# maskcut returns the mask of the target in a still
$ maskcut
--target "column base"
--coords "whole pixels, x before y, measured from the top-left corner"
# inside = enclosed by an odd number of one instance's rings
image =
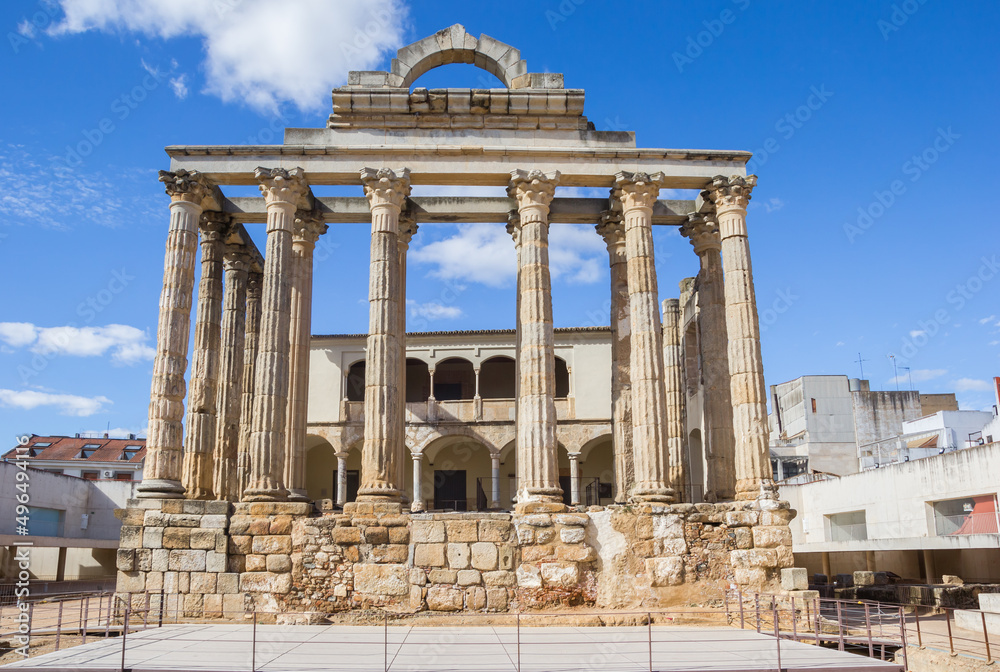
[[[212,490],[208,489],[194,489],[186,491],[185,498],[191,500],[210,501],[214,501],[218,499]]]
[[[180,480],[164,479],[149,479],[143,481],[136,486],[136,497],[142,499],[179,499],[184,497],[185,489]]]
[[[425,506],[424,502],[420,500],[417,500],[412,503],[410,507],[410,511],[414,513],[419,513],[425,511]]]
[[[671,488],[663,486],[636,486],[629,494],[628,501],[631,503],[660,503],[669,504],[677,501],[676,492]]]
[[[402,501],[402,492],[398,489],[387,484],[383,485],[378,485],[363,487],[358,491],[356,502],[394,502],[398,503]]]
[[[249,488],[243,493],[242,502],[281,502],[288,501],[288,491],[283,488],[278,489],[266,488]]]
[[[764,479],[741,479],[737,482],[735,498],[736,501],[765,500],[778,500],[777,488],[773,480],[769,478]]]
[[[290,489],[288,492],[288,501],[301,502],[307,502],[311,501],[305,489]]]

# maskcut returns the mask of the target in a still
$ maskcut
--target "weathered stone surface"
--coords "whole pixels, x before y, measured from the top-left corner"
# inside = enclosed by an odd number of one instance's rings
[[[153,549],[151,560],[151,568],[153,571],[162,572],[168,571],[169,549]]]
[[[250,554],[245,557],[245,570],[249,572],[264,571],[266,570],[266,556],[261,554]]]
[[[457,573],[457,583],[462,586],[480,585],[482,579],[481,574],[478,570],[470,569],[465,570],[459,570]]]
[[[332,538],[335,543],[348,544],[356,544],[361,543],[362,539],[361,530],[355,527],[337,527],[332,530]]]
[[[465,543],[449,543],[447,547],[447,556],[449,566],[453,569],[463,569],[469,567],[471,554],[469,544]]]
[[[745,550],[735,550],[731,552],[732,561],[735,568],[773,568],[778,566],[778,558],[776,549],[755,549]]]
[[[759,526],[753,528],[752,532],[754,541],[755,548],[775,548],[781,546],[792,546],[792,537],[790,528],[786,526],[774,527],[763,527]]]
[[[535,589],[542,587],[542,579],[540,570],[537,566],[528,564],[520,564],[516,571],[516,581],[518,586],[522,588]]]
[[[517,585],[517,578],[514,572],[506,571],[483,572],[483,581],[486,586],[497,587],[512,587]]]
[[[563,528],[560,532],[560,537],[563,543],[572,544],[580,543],[584,541],[586,533],[584,528],[576,527],[572,528]]]
[[[121,526],[120,539],[119,547],[128,549],[133,548],[138,548],[142,547],[142,538],[143,528],[131,526]]]
[[[118,592],[142,592],[145,588],[145,579],[146,575],[144,572],[130,571],[118,571],[116,587]]]
[[[216,593],[217,574],[205,572],[192,572],[190,578],[190,590],[194,593]]]
[[[131,572],[135,570],[135,549],[118,549],[116,557],[116,567],[121,572]]]
[[[409,595],[408,569],[405,565],[391,564],[384,564],[380,565],[355,563],[354,568],[354,588],[358,592],[376,595],[398,596]]]
[[[473,611],[481,611],[486,609],[487,601],[486,590],[479,586],[474,586],[466,589],[466,609]]]
[[[400,544],[385,544],[372,547],[371,555],[372,560],[381,563],[403,563],[407,562],[409,551],[409,546]]]
[[[414,547],[414,565],[422,567],[443,567],[445,564],[445,546],[442,542],[432,544],[416,544]]]
[[[441,543],[445,541],[445,524],[443,521],[421,520],[416,520],[411,523],[410,531],[411,533],[411,539],[413,543]]]
[[[164,528],[160,527],[143,528],[142,547],[148,549],[153,549],[162,548],[163,544],[162,543]]]
[[[675,586],[683,583],[683,572],[684,568],[682,559],[678,557],[666,557],[662,558],[649,558],[645,560],[647,573],[650,575],[651,584],[658,587],[667,586]]]
[[[292,547],[291,537],[283,535],[266,535],[254,537],[252,544],[252,549],[254,553],[267,554],[287,554],[291,553]]]
[[[290,572],[292,568],[292,562],[289,555],[281,554],[273,554],[266,557],[266,568],[268,572],[273,572],[277,573]]]
[[[506,588],[486,588],[486,598],[487,608],[489,611],[500,612],[507,610],[508,602],[508,597]]]
[[[215,548],[217,541],[217,537],[221,532],[214,529],[203,529],[197,528],[191,530],[190,539],[190,547],[193,549],[199,549],[206,550]]]
[[[554,547],[546,545],[535,545],[531,546],[523,547],[521,551],[521,559],[525,562],[534,562],[548,557],[553,555],[555,551]]]
[[[227,519],[227,515],[206,515],[201,518],[200,523],[200,528],[223,529],[226,527]]]
[[[580,562],[591,562],[597,560],[597,554],[594,548],[581,544],[560,547],[556,549],[556,558],[561,561]]]
[[[190,540],[191,528],[166,528],[163,533],[162,544],[164,548],[171,549],[186,549],[190,547]]]
[[[387,528],[379,526],[372,527],[367,527],[364,532],[364,538],[366,543],[375,545],[388,543],[388,532]]]
[[[513,526],[510,522],[504,521],[484,520],[479,522],[479,540],[487,542],[506,542],[511,540]]]
[[[496,544],[489,542],[479,542],[471,544],[471,563],[472,567],[479,570],[488,571],[497,569],[498,565],[498,554]]]
[[[782,589],[789,591],[800,591],[808,589],[808,576],[806,568],[785,568],[781,570],[781,583]]]
[[[450,569],[436,569],[429,572],[428,577],[431,583],[440,584],[453,584],[457,582],[457,571]]]
[[[221,594],[234,594],[239,592],[239,575],[234,573],[219,573],[217,579],[217,592]]]
[[[457,521],[446,521],[446,534],[449,542],[473,542],[477,541],[478,535],[478,528],[477,521],[473,520],[465,520]]]
[[[579,580],[579,568],[575,563],[561,562],[550,562],[541,564],[540,569],[541,577],[545,585],[556,587],[570,587],[576,584]]]
[[[193,572],[202,572],[206,571],[206,551],[202,550],[171,550],[168,559],[168,568],[170,571]]]
[[[464,602],[464,591],[447,586],[438,585],[434,585],[427,589],[426,601],[428,609],[435,611],[459,611],[463,608]]]
[[[264,571],[260,572],[246,572],[240,575],[239,583],[241,592],[252,592],[282,594],[286,594],[291,590],[292,582],[292,577],[290,573],[283,573],[279,574]]]

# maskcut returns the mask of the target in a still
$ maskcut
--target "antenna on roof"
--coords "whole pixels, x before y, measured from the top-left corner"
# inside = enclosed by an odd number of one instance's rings
[[[858,354],[859,357],[857,361],[856,359],[856,363],[858,363],[860,368],[861,378],[863,381],[864,377],[863,366],[863,362],[868,361],[868,360],[862,358],[862,356],[860,352]]]

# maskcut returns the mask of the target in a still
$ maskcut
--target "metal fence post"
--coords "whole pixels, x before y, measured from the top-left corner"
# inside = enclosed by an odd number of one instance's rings
[[[520,635],[520,611],[518,611],[516,615],[516,628],[517,650],[517,672],[520,672],[521,666],[521,658]]]
[[[867,638],[868,640],[869,657],[874,658],[874,653],[872,635],[872,631],[870,621],[870,606],[867,602],[864,604],[865,610],[865,618]]]
[[[915,606],[914,610],[916,629],[918,640],[918,647],[922,649],[923,648],[919,617],[919,606]]]
[[[252,636],[252,659],[251,672],[256,672],[255,656],[256,650],[256,639],[257,617],[257,613],[255,609],[253,613]]]
[[[144,601],[143,624],[143,628],[146,629],[148,622],[148,617],[150,609],[150,597],[149,592],[147,589],[144,593]]]
[[[652,623],[651,614],[647,612],[647,625],[648,645],[649,667],[649,672],[653,672],[652,638],[651,633],[652,635],[651,627]]]
[[[724,591],[724,604],[726,616],[727,625],[731,625],[730,613],[729,604],[729,591],[728,589]]]
[[[741,630],[744,629],[745,620],[743,599],[742,595],[742,591],[738,589],[737,593],[739,605],[740,615],[740,626]]]
[[[840,651],[844,651],[844,639],[843,624],[841,604],[841,600],[836,600],[836,611],[838,630],[838,637],[839,643],[838,647]]]
[[[163,623],[164,610],[165,606],[164,602],[165,598],[165,593],[164,589],[160,589],[160,596],[158,614],[158,627],[162,627]]]
[[[755,607],[756,629],[758,635],[760,632],[760,608],[759,593],[754,593]]]
[[[128,631],[130,612],[130,606],[126,606],[123,623],[122,638],[121,667],[120,666],[121,672],[125,672],[126,647],[126,643]]]
[[[815,626],[815,642],[816,646],[821,646],[821,628],[822,624],[821,609],[821,603],[820,598],[815,598],[814,612]]]
[[[984,640],[986,652],[987,660],[987,664],[992,663],[992,659],[987,627],[986,620],[986,615],[984,611],[980,611],[982,621]]]
[[[82,643],[86,644],[88,625],[89,627],[89,595],[86,596],[82,605],[82,612],[83,612],[81,628],[82,639]]]
[[[951,623],[947,609],[944,610],[946,620],[950,652],[953,656],[955,652],[954,649],[954,644],[953,640]]]
[[[63,612],[64,602],[59,600],[58,607],[58,611],[56,628],[55,649],[57,652],[60,647],[61,632],[63,616]]]
[[[777,602],[772,599],[775,643],[776,643],[777,663],[777,668],[779,672],[782,668],[781,663],[780,634],[779,621],[779,615]]]
[[[384,611],[384,672],[388,672],[389,663],[388,662],[388,613]]]
[[[797,625],[797,613],[795,605],[795,598],[791,596],[791,617],[793,629],[793,640],[798,642]]]
[[[901,605],[899,608],[900,623],[901,639],[904,665],[904,669],[909,669],[908,664],[908,656],[905,623],[905,613],[904,609]]]

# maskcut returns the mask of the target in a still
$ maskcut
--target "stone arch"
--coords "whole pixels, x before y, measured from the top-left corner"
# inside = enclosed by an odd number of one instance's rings
[[[453,356],[443,360],[434,367],[435,372],[433,396],[440,401],[457,400],[470,400],[474,398],[476,381],[475,367],[470,360],[458,356]]]
[[[526,62],[521,59],[519,50],[484,34],[477,38],[467,33],[465,27],[460,24],[456,24],[400,49],[392,63],[391,71],[396,86],[409,88],[417,78],[432,69],[446,64],[461,63],[472,64],[495,75],[508,88],[518,88],[514,80],[528,73]]]
[[[412,453],[423,453],[430,444],[439,439],[450,437],[462,437],[482,444],[487,447],[491,454],[498,454],[501,446],[514,439],[515,428],[495,428],[485,427],[480,430],[470,425],[458,424],[436,427],[423,427],[408,433],[406,444]]]

